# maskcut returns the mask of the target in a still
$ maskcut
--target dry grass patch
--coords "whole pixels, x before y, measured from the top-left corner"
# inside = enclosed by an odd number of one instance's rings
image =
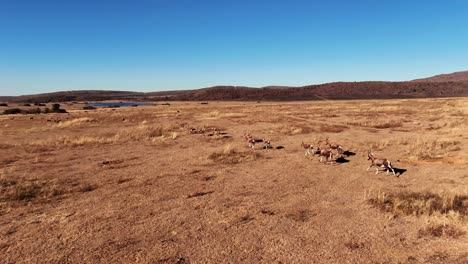
[[[455,194],[445,193],[437,194],[429,192],[424,192],[420,193],[416,192],[409,192],[391,193],[379,192],[376,194],[371,194],[367,202],[385,212],[390,212],[396,214],[413,215],[417,216],[422,215],[426,215],[430,216],[434,215],[447,216],[456,219],[464,220],[468,214],[468,196]]]
[[[401,127],[403,126],[403,122],[400,118],[400,120],[367,120],[363,121],[355,120],[346,122],[346,124],[351,125],[363,127],[368,127],[380,129]]]
[[[334,125],[322,124],[324,125],[320,125],[319,130],[320,132],[331,133],[339,133],[344,131],[349,128],[348,126],[340,125]]]
[[[459,141],[449,140],[439,140],[441,139],[428,140],[421,138],[417,138],[413,143],[409,144],[407,148],[407,152],[409,155],[410,159],[415,160],[427,160],[440,159],[448,156],[454,152],[461,150]]]
[[[169,139],[175,140],[178,136],[178,132],[169,131],[160,126],[155,126],[140,125],[136,127],[122,129],[115,134],[98,136],[84,136],[76,137],[66,136],[49,139],[39,139],[24,143],[26,145],[38,148],[54,148],[101,144],[109,144],[132,141],[148,141],[154,143],[163,142]]]
[[[458,227],[453,225],[447,224],[439,224],[435,225],[430,225],[426,227],[419,230],[418,233],[418,237],[443,237],[458,238],[464,235],[465,235],[466,232]]]
[[[277,131],[277,132],[284,135],[290,135],[305,134],[309,134],[315,132],[316,132],[316,130],[308,126],[304,125],[284,125],[275,130]]]
[[[0,149],[10,149],[15,147],[14,145],[5,143],[0,143]]]
[[[17,178],[7,177],[4,173],[0,177],[0,204],[4,207],[19,203],[32,201],[37,202],[45,202],[49,200],[69,193],[80,192],[88,192],[93,190],[96,188],[94,185],[86,183],[81,183],[74,181],[66,181],[55,179],[33,179]]]
[[[79,126],[85,123],[97,122],[96,121],[94,118],[85,117],[81,117],[83,118],[78,118],[71,120],[63,122],[53,125],[53,127],[60,128],[64,128],[76,126]]]
[[[50,179],[45,179],[29,178],[14,176],[10,171],[2,170],[0,173],[0,211],[13,205],[28,202],[46,202],[52,199],[57,199],[62,196],[70,193],[89,192],[97,188],[95,185],[88,183],[79,181],[72,179],[64,180],[52,178]]]
[[[236,164],[248,161],[252,161],[262,156],[260,154],[253,151],[240,152],[236,150],[234,146],[231,144],[227,144],[222,151],[219,151],[211,153],[208,158],[213,161],[217,163],[232,164]]]

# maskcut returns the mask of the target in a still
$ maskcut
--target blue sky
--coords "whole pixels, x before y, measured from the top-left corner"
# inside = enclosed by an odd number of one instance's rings
[[[15,95],[68,90],[91,89],[149,91],[199,88],[222,84],[254,86],[279,85],[303,85],[336,81],[388,80],[405,80],[468,69],[468,1],[401,1],[397,0],[317,1],[248,1],[158,0],[124,1],[0,0],[0,95]]]

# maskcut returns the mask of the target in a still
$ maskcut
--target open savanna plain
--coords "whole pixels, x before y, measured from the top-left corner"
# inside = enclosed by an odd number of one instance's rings
[[[89,110],[81,110],[82,104],[62,105],[70,114],[0,115],[0,263],[468,263],[468,98],[437,99],[282,102],[173,102],[169,105]],[[343,146],[346,155],[336,162],[320,163],[318,156],[305,155],[301,142],[316,145],[327,138]],[[367,152],[371,148],[375,156],[389,159],[397,173],[375,173],[375,167],[368,171]],[[242,134],[248,130],[255,138],[271,140],[272,149],[262,149],[262,142],[249,149]],[[206,134],[191,134],[186,131],[190,128],[206,128]],[[217,128],[223,133],[209,136],[211,127]]]

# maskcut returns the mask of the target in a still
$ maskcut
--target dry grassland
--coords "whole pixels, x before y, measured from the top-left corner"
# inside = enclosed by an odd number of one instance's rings
[[[80,104],[64,106],[70,114],[0,115],[0,262],[5,263],[355,263],[467,263],[468,257],[468,134],[468,99],[462,98],[441,99],[296,102],[211,102],[207,104],[180,102],[165,105],[83,111]],[[344,157],[326,164],[320,163],[318,156],[305,155],[300,142],[323,145],[326,138],[342,145],[345,151]],[[398,175],[365,171],[370,163],[366,158],[370,148],[375,156],[390,159]],[[248,130],[254,138],[271,141],[272,149],[263,149],[265,142],[257,142],[254,149],[249,149],[243,135]],[[205,129],[205,134],[189,134],[187,128]],[[222,133],[214,133],[213,127]]]

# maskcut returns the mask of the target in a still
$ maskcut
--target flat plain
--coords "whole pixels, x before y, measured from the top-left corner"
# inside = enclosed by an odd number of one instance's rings
[[[468,98],[463,98],[282,102],[172,102],[168,105],[89,110],[81,110],[83,104],[61,104],[70,114],[0,115],[0,257],[2,263],[456,263],[468,263],[468,151]],[[306,155],[301,143],[324,144],[326,138],[343,146],[346,155],[335,162],[320,163],[318,156]],[[370,163],[366,158],[370,148],[375,156],[389,159],[396,170],[396,174],[366,170]],[[247,130],[257,139],[269,139],[274,149],[263,149],[261,141],[250,150],[243,136]],[[187,128],[206,129],[205,134],[189,134]],[[223,133],[211,135],[213,126]]]

